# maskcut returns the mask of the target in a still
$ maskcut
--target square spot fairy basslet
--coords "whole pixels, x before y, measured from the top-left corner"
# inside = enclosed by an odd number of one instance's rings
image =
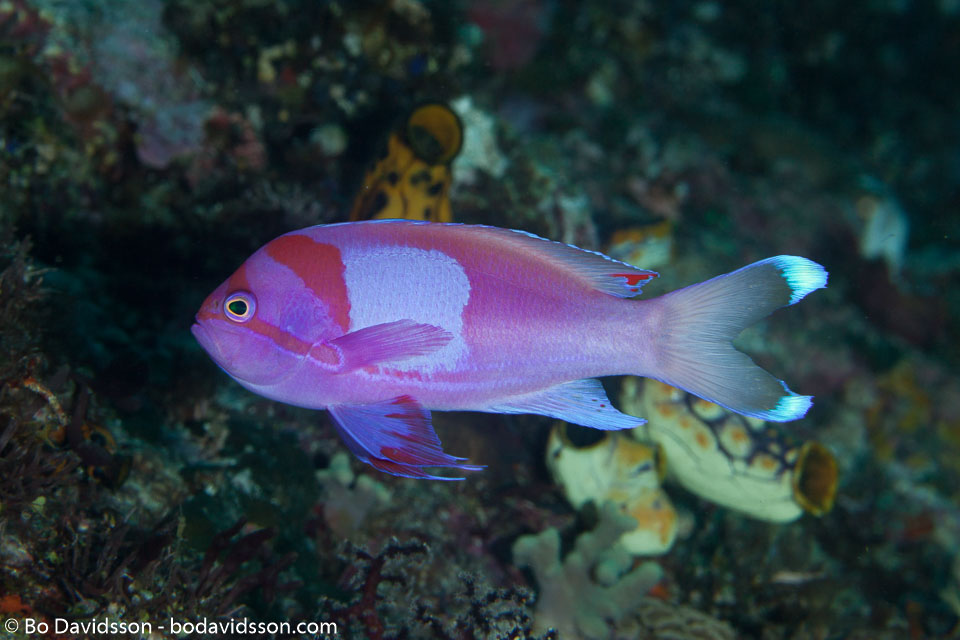
[[[215,362],[246,389],[275,400],[330,412],[345,443],[356,456],[380,470],[403,476],[440,479],[429,468],[479,469],[443,451],[430,419],[431,409],[540,414],[603,430],[633,428],[645,422],[614,409],[596,377],[629,374],[654,378],[742,414],[772,421],[791,421],[805,416],[812,398],[796,394],[730,344],[742,330],[782,306],[792,305],[827,283],[827,273],[821,265],[799,256],[776,256],[650,300],[632,300],[655,274],[599,254],[518,231],[483,226],[390,220],[315,226],[283,235],[258,250],[204,301],[191,331]]]

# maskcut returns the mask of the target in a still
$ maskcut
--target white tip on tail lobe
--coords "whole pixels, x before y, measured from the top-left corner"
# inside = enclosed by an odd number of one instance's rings
[[[772,421],[789,421],[803,417],[812,404],[811,397],[795,394],[785,384],[759,367],[747,356],[733,347],[732,341],[743,329],[768,315],[777,308],[794,304],[813,291],[826,286],[827,272],[822,266],[805,258],[793,256],[776,256],[752,264],[735,271],[663,296],[656,301],[662,308],[662,331],[657,341],[657,370],[649,375],[741,414]]]

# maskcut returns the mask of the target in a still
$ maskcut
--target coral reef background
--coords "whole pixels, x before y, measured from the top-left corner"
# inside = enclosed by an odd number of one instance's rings
[[[0,25],[0,618],[196,620],[245,615],[253,620],[333,620],[344,638],[960,638],[960,82],[959,2],[850,2],[479,0],[1,0]],[[188,334],[193,314],[206,294],[262,243],[296,227],[345,220],[366,172],[406,113],[426,101],[450,104],[463,124],[463,148],[450,167],[449,202],[454,220],[517,228],[614,255],[662,273],[645,294],[656,295],[780,252],[808,256],[831,271],[829,289],[743,334],[741,346],[816,402],[807,419],[789,426],[799,440],[815,437],[834,453],[841,475],[833,511],[784,525],[752,520],[668,485],[680,525],[672,550],[655,558],[610,558],[607,546],[631,525],[609,509],[570,508],[543,461],[551,420],[530,416],[439,414],[434,418],[447,450],[488,468],[459,483],[420,482],[378,474],[347,457],[325,414],[275,404],[245,392],[219,372]]]

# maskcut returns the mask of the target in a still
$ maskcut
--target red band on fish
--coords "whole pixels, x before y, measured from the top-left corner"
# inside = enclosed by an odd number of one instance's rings
[[[311,349],[312,345],[298,338],[292,334],[255,317],[246,324],[250,329],[270,339],[279,347],[289,352],[299,355],[306,355]]]
[[[329,308],[332,318],[344,332],[349,330],[349,317],[350,305],[344,279],[344,266],[339,249],[333,245],[320,243],[305,235],[293,234],[279,237],[265,247],[267,254],[276,261],[288,267],[302,279],[306,286],[312,290]]]
[[[638,273],[616,273],[610,275],[613,277],[623,277],[629,286],[633,286],[637,284],[641,281],[646,281],[655,277],[654,274]]]
[[[227,291],[231,292],[239,290],[247,291],[251,291],[251,286],[247,274],[247,263],[244,263],[231,275],[227,282]]]

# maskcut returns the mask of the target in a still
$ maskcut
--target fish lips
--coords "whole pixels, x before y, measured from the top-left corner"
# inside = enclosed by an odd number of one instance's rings
[[[239,380],[243,379],[238,373],[234,355],[230,353],[236,349],[229,349],[230,335],[223,335],[223,329],[218,326],[216,320],[206,321],[198,316],[196,323],[191,326],[191,332],[201,346],[205,350],[216,365],[232,377]],[[227,348],[223,348],[225,339]]]
[[[210,356],[213,360],[219,364],[223,361],[223,355],[217,342],[210,331],[204,326],[198,318],[196,323],[191,326],[191,332],[201,346]]]
[[[255,337],[252,341],[249,333],[215,318],[203,318],[199,314],[191,328],[191,332],[199,343],[218,366],[233,378],[245,386],[273,386],[285,381],[296,373],[302,364],[303,359],[273,351],[263,346],[264,339]]]

